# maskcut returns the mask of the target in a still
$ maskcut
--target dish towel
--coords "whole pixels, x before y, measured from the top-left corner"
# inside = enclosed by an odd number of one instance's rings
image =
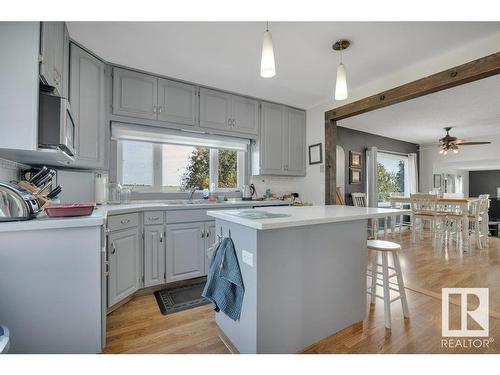
[[[207,278],[207,282],[201,296],[209,299],[215,305],[214,310],[217,312],[222,311],[234,321],[239,320],[244,294],[244,287],[237,257],[232,239],[229,236],[220,242],[211,259]]]

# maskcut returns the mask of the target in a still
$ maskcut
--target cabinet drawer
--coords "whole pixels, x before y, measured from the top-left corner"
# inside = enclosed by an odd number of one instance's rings
[[[112,231],[124,229],[138,226],[139,222],[139,217],[138,213],[133,213],[129,214],[123,214],[110,216],[108,219],[108,227],[109,231]]]
[[[215,219],[206,215],[207,209],[188,209],[184,210],[166,211],[166,223],[168,224],[179,223],[192,222],[211,221]]]
[[[148,211],[144,212],[144,225],[163,224],[164,222],[164,218],[163,211]]]

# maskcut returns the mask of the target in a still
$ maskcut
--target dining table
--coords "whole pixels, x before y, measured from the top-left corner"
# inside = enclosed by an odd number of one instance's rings
[[[446,213],[449,207],[451,212],[455,208],[462,213],[462,221],[463,219],[462,232],[463,244],[468,246],[469,242],[469,205],[480,199],[477,197],[438,197],[437,202],[439,208],[445,210]],[[411,196],[393,196],[389,198],[391,207],[395,208],[397,204],[411,204]],[[412,216],[410,220],[413,220]]]

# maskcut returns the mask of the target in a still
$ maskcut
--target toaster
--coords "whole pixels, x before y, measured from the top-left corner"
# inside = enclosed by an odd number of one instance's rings
[[[16,221],[33,219],[41,209],[35,195],[23,188],[12,182],[0,182],[0,222],[5,221]]]

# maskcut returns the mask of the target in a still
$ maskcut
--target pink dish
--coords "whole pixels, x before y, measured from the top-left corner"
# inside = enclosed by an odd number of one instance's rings
[[[47,216],[52,217],[65,217],[86,216],[91,215],[94,209],[95,205],[94,203],[72,203],[64,204],[48,203],[44,208]]]

